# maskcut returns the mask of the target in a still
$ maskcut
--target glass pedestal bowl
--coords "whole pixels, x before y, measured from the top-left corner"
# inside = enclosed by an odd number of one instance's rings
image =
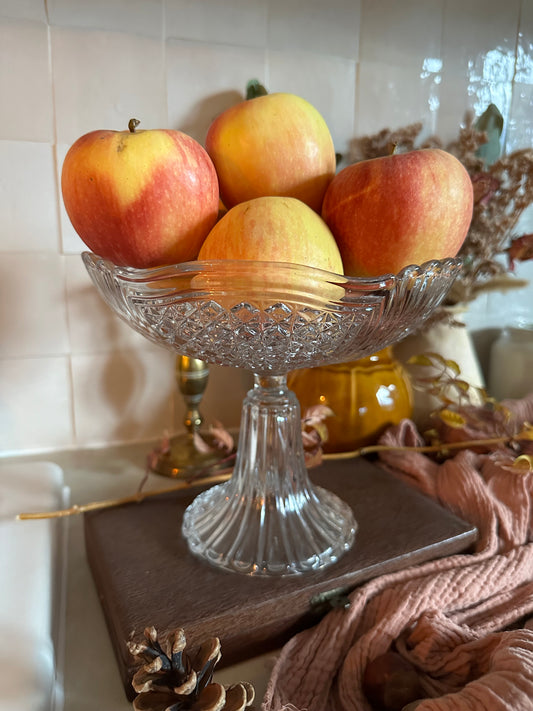
[[[86,251],[81,257],[101,296],[120,317],[148,339],[181,354],[223,366],[245,368],[254,374],[254,384],[244,400],[234,473],[230,479],[199,494],[185,512],[181,530],[192,553],[223,569],[254,576],[299,574],[319,570],[337,561],[353,544],[357,526],[350,507],[329,491],[313,485],[306,469],[302,442],[300,405],[287,386],[286,374],[295,369],[348,361],[368,355],[398,341],[420,325],[443,300],[460,268],[460,260],[448,259],[405,268],[400,274],[371,278],[350,278],[315,269],[282,263],[242,261],[194,262],[143,270],[116,266]]]

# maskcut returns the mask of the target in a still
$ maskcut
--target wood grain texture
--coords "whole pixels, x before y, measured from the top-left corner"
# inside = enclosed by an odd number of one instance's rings
[[[222,647],[221,667],[281,646],[298,631],[313,624],[324,611],[313,607],[311,601],[319,594],[338,589],[348,591],[373,577],[467,549],[476,540],[477,530],[372,463],[359,459],[334,462],[329,460],[310,472],[313,482],[336,493],[352,507],[358,524],[355,545],[339,562],[319,572],[281,578],[255,578],[218,570],[191,555],[181,534],[181,521],[184,510],[197,492],[191,491],[163,494],[141,502],[84,514],[86,551],[115,652],[126,695],[132,699],[131,679],[134,669],[134,661],[127,650],[126,641],[131,638],[140,638],[145,627],[153,625],[161,632],[170,628],[184,627],[189,647],[193,647],[207,637],[219,636]]]

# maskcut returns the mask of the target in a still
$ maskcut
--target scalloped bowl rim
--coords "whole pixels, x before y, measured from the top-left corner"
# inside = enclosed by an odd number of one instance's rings
[[[260,275],[262,280],[270,272],[282,272],[286,274],[309,278],[345,288],[367,289],[391,289],[397,283],[404,279],[422,275],[437,269],[457,271],[461,268],[463,261],[459,256],[430,260],[419,265],[415,264],[407,265],[397,273],[388,273],[383,275],[363,277],[349,276],[299,264],[284,262],[248,260],[217,260],[207,261],[195,260],[174,264],[145,268],[139,268],[116,265],[110,260],[89,251],[83,251],[81,255],[85,265],[107,270],[123,281],[141,283],[167,279],[172,276],[191,274],[234,274],[238,276]]]

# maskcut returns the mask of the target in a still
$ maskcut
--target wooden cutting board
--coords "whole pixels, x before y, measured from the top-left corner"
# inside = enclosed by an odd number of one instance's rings
[[[145,627],[154,625],[160,633],[170,628],[184,627],[190,648],[208,637],[219,636],[222,647],[221,667],[279,647],[297,632],[317,622],[328,608],[327,600],[331,593],[345,593],[371,578],[429,560],[466,550],[476,540],[477,530],[368,460],[327,461],[309,473],[313,482],[336,493],[353,508],[358,525],[354,546],[335,564],[322,571],[282,578],[254,578],[219,570],[191,555],[181,534],[182,513],[198,491],[173,492],[146,499],[142,502],[91,512],[84,515],[86,551],[115,652],[126,695],[132,699],[131,679],[135,666],[125,642],[132,637],[140,638]]]

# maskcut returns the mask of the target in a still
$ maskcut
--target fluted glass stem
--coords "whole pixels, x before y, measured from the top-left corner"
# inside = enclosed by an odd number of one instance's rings
[[[297,398],[287,387],[285,375],[266,376],[254,375],[254,386],[244,399],[237,456],[233,476],[228,482],[211,488],[197,497],[184,514],[183,532],[192,551],[217,566],[252,575],[285,575],[319,569],[337,560],[353,543],[356,526],[351,509],[333,494],[311,484],[306,468],[302,441],[300,408]]]

